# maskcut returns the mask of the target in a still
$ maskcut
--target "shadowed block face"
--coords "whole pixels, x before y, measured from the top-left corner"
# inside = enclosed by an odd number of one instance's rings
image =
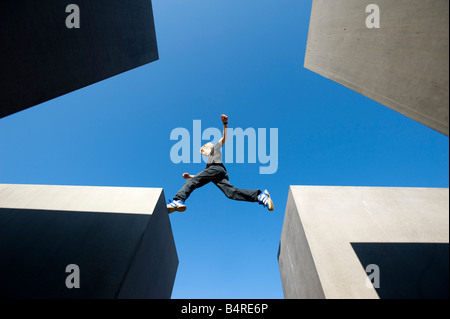
[[[373,272],[368,272],[370,265],[377,265],[377,273],[373,274],[371,281],[377,284],[375,289],[379,297],[383,299],[416,299],[420,298],[439,299],[443,298],[448,299],[449,295],[449,243],[350,243],[366,272],[370,275]]]

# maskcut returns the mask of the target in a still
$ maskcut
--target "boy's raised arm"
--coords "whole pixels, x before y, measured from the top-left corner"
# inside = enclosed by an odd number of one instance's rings
[[[221,115],[221,119],[223,123],[223,136],[221,140],[218,142],[221,142],[222,146],[224,144],[227,138],[227,130],[228,120],[228,116],[227,116],[223,114]]]

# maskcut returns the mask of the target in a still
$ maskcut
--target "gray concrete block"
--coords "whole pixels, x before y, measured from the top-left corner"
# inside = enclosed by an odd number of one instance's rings
[[[0,57],[2,68],[0,75],[0,118],[116,75],[159,59],[151,0],[135,0],[131,1],[113,0],[48,0],[44,1],[26,0],[2,0],[0,4],[0,42],[2,46]],[[67,28],[66,21],[71,11],[66,12],[66,7],[70,4],[78,5],[80,13],[80,28]]]
[[[297,298],[358,298],[362,299],[381,298],[448,298],[449,292],[449,213],[449,189],[422,188],[344,187],[318,186],[291,186],[288,198],[278,254],[279,265],[284,295],[286,299]],[[367,283],[368,278],[374,282],[369,265],[376,265],[379,269],[379,288]]]
[[[304,66],[310,70],[339,83],[448,136],[449,132],[449,0],[333,0],[314,0],[312,10]],[[378,4],[380,11],[380,28],[366,28],[366,19],[370,13],[366,13],[366,7],[370,4]]]
[[[0,184],[0,298],[170,298],[178,265],[178,259],[170,222],[167,212],[163,190],[158,188],[89,187],[77,186],[23,185]],[[68,288],[65,281],[72,272],[66,272],[66,267],[71,264],[78,265],[80,272],[80,288]]]

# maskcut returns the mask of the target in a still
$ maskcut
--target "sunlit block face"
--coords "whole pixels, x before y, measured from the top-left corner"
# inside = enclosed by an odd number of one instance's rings
[[[205,156],[208,157],[209,157],[212,149],[213,149],[214,145],[212,143],[208,143],[204,145],[203,145],[201,149],[200,148],[200,153]]]

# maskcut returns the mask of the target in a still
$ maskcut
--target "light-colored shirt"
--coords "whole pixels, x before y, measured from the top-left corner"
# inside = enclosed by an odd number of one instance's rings
[[[216,143],[211,151],[210,155],[208,158],[207,165],[216,164],[221,164],[222,162],[222,154],[221,149],[222,145],[221,141],[220,141]]]

